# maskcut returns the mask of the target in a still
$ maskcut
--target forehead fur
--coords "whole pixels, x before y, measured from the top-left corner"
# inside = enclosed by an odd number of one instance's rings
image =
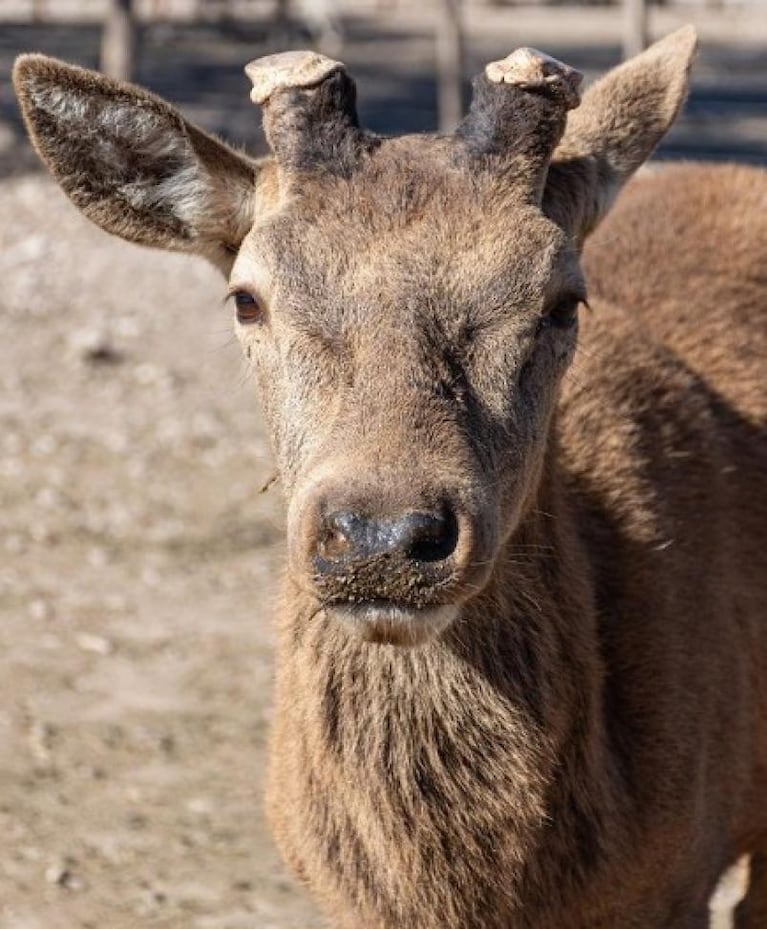
[[[463,160],[452,140],[424,135],[385,140],[349,177],[327,172],[292,177],[285,186],[279,208],[251,231],[235,267],[234,278],[264,277],[267,273],[273,286],[317,291],[339,286],[348,294],[376,294],[386,302],[399,298],[404,290],[422,295],[439,291],[465,301],[471,296],[500,299],[503,293],[540,300],[550,286],[556,289],[577,274],[577,261],[567,236],[530,202],[522,188],[515,186],[513,176],[500,177]]]

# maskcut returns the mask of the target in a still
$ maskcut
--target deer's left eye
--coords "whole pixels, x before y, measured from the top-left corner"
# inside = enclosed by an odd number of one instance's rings
[[[578,308],[583,299],[574,295],[570,295],[560,299],[550,307],[542,318],[540,324],[541,328],[569,329],[576,324],[578,315]]]
[[[236,314],[238,322],[244,325],[260,322],[264,316],[264,309],[262,304],[250,291],[238,290],[233,293],[236,310]]]

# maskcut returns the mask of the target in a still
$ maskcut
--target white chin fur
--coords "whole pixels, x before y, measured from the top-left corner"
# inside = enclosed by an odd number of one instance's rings
[[[327,611],[330,616],[339,618],[366,642],[401,645],[419,645],[436,637],[446,629],[458,616],[460,608],[456,605],[446,605],[418,609],[383,603],[360,603],[351,605],[337,605]]]

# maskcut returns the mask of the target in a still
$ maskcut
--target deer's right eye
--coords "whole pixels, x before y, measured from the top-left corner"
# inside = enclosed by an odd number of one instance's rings
[[[568,296],[561,299],[550,308],[544,318],[547,325],[560,329],[568,329],[576,324],[578,307],[581,302],[580,298],[576,296]]]
[[[238,290],[233,293],[236,310],[236,316],[239,323],[243,325],[247,325],[259,322],[263,320],[265,314],[263,305],[250,291]]]

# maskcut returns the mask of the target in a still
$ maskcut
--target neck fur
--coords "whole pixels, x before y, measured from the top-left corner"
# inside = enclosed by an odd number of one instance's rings
[[[588,574],[566,501],[550,461],[544,469],[538,499],[501,554],[487,589],[465,606],[461,617],[438,641],[413,649],[363,644],[307,607],[300,612],[293,597],[283,614],[272,781],[294,783],[291,819],[315,825],[318,834],[289,837],[275,816],[283,846],[300,843],[302,851],[293,853],[298,867],[312,874],[324,867],[333,888],[346,887],[370,904],[368,925],[377,926],[372,914],[391,908],[391,920],[379,925],[414,925],[407,901],[433,894],[429,909],[447,926],[509,926],[508,916],[530,897],[553,900],[558,897],[557,872],[574,881],[573,836],[579,845],[580,867],[596,866],[605,840],[597,811],[604,807],[609,785],[601,718],[602,674]],[[327,847],[354,849],[353,859],[327,863]],[[443,891],[458,874],[462,887],[454,896]],[[535,866],[545,836],[547,868]],[[489,878],[505,873],[504,887],[488,886]],[[544,872],[552,886],[541,887]]]

